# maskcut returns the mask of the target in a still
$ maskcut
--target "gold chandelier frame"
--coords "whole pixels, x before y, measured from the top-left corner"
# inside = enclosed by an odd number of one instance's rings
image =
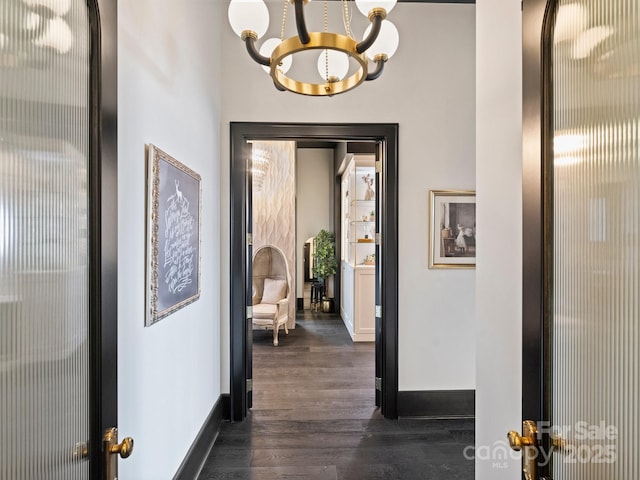
[[[373,72],[369,72],[368,58],[364,52],[373,45],[380,32],[382,22],[388,14],[384,8],[373,8],[368,16],[372,26],[367,38],[359,42],[348,36],[340,34],[327,32],[308,32],[305,21],[303,5],[310,0],[289,0],[295,9],[295,18],[298,35],[284,40],[274,49],[270,58],[259,53],[255,45],[258,36],[256,32],[249,30],[242,31],[241,38],[245,43],[248,53],[255,62],[270,68],[269,72],[277,89],[282,91],[287,90],[295,93],[312,96],[331,96],[351,90],[365,81],[377,79],[382,73],[385,63],[388,59],[387,55],[381,54],[375,56],[374,61],[377,67]],[[284,59],[297,53],[311,50],[332,50],[344,53],[358,63],[358,69],[349,76],[341,80],[335,77],[326,78],[324,83],[303,82],[287,76],[280,68]]]
[[[280,44],[273,52],[271,59],[271,75],[276,85],[290,91],[312,96],[331,95],[345,92],[359,85],[365,80],[368,70],[368,61],[364,53],[357,53],[355,40],[344,35],[322,32],[309,32],[310,42],[304,45],[297,36],[291,37]],[[342,52],[355,59],[359,64],[360,68],[350,76],[342,80],[339,80],[329,77],[325,83],[312,83],[298,81],[287,76],[283,71],[278,68],[284,58],[302,51],[313,50],[313,49],[332,50]]]

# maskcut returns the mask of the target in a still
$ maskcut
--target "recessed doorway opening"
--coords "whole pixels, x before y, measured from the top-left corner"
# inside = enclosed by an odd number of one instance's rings
[[[375,145],[373,174],[380,193],[374,210],[374,222],[367,218],[367,223],[375,223],[377,231],[365,234],[375,250],[366,257],[370,260],[375,257],[375,383],[377,390],[374,395],[383,415],[388,418],[397,418],[397,327],[397,216],[397,155],[398,126],[394,124],[323,125],[295,124],[231,123],[231,130],[231,299],[231,417],[233,421],[242,421],[252,403],[252,286],[251,282],[253,250],[253,198],[251,142],[285,140],[313,142],[340,141]],[[342,217],[343,195],[339,182],[335,190],[336,219]],[[338,251],[342,251],[342,221],[336,221],[335,226]],[[333,292],[339,292],[338,281],[333,284]]]

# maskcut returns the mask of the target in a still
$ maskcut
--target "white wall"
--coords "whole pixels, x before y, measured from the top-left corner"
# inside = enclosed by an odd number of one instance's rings
[[[513,480],[521,478],[519,455],[512,455],[506,463],[496,456],[506,444],[506,434],[511,429],[521,430],[521,393],[522,211],[522,112],[521,74],[522,56],[520,0],[476,0],[476,62],[477,68],[476,157],[477,217],[481,230],[478,240],[479,255],[476,273],[476,317],[477,344],[476,383],[476,447],[481,447],[476,458],[476,480]]]
[[[296,175],[296,253],[297,262],[296,275],[296,292],[297,298],[302,298],[304,287],[303,256],[303,245],[308,238],[313,237],[322,229],[334,232],[333,213],[333,195],[335,183],[333,149],[302,148],[297,150]]]
[[[459,4],[424,4],[403,2],[396,5],[388,18],[401,26],[400,48],[389,62],[381,79],[362,85],[352,92],[330,98],[314,98],[276,91],[268,77],[247,55],[244,46],[225,20],[222,27],[224,49],[222,147],[221,179],[229,179],[229,121],[340,123],[380,122],[399,123],[399,209],[400,273],[399,288],[399,386],[400,390],[471,389],[475,388],[475,270],[428,270],[427,265],[428,189],[475,189],[475,6]],[[224,182],[221,189],[222,219],[221,276],[226,279],[229,274],[229,184]],[[229,292],[226,283],[222,288],[222,337],[229,338]],[[271,30],[266,36],[279,36],[281,1],[271,4]],[[223,391],[229,390],[229,341],[223,343]],[[366,24],[354,20],[354,34],[361,37]],[[341,8],[338,2],[329,2],[332,10]],[[323,27],[311,22],[310,29]]]
[[[118,181],[119,235],[118,295],[119,429],[122,436],[129,435],[135,439],[135,452],[129,459],[120,462],[120,480],[138,480],[172,478],[220,394],[220,320],[219,228],[220,76],[220,17],[226,17],[220,2],[189,0],[121,0],[118,7],[119,83],[118,148],[119,164]],[[199,300],[148,328],[144,328],[145,240],[145,143],[153,143],[200,174],[202,178],[201,258],[201,296]]]

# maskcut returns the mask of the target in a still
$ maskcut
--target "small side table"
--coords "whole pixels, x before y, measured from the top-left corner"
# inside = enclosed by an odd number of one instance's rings
[[[311,302],[310,306],[311,310],[317,312],[319,307],[321,307],[322,299],[324,295],[324,282],[313,279],[311,287]]]

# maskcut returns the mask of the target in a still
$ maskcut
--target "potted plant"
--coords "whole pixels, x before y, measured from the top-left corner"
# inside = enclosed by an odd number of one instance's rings
[[[328,314],[332,309],[331,301],[326,297],[327,287],[327,278],[337,272],[337,260],[335,254],[335,235],[331,232],[322,229],[316,236],[314,241],[313,270],[314,277],[323,282],[324,286],[323,303],[322,307],[324,312]]]

